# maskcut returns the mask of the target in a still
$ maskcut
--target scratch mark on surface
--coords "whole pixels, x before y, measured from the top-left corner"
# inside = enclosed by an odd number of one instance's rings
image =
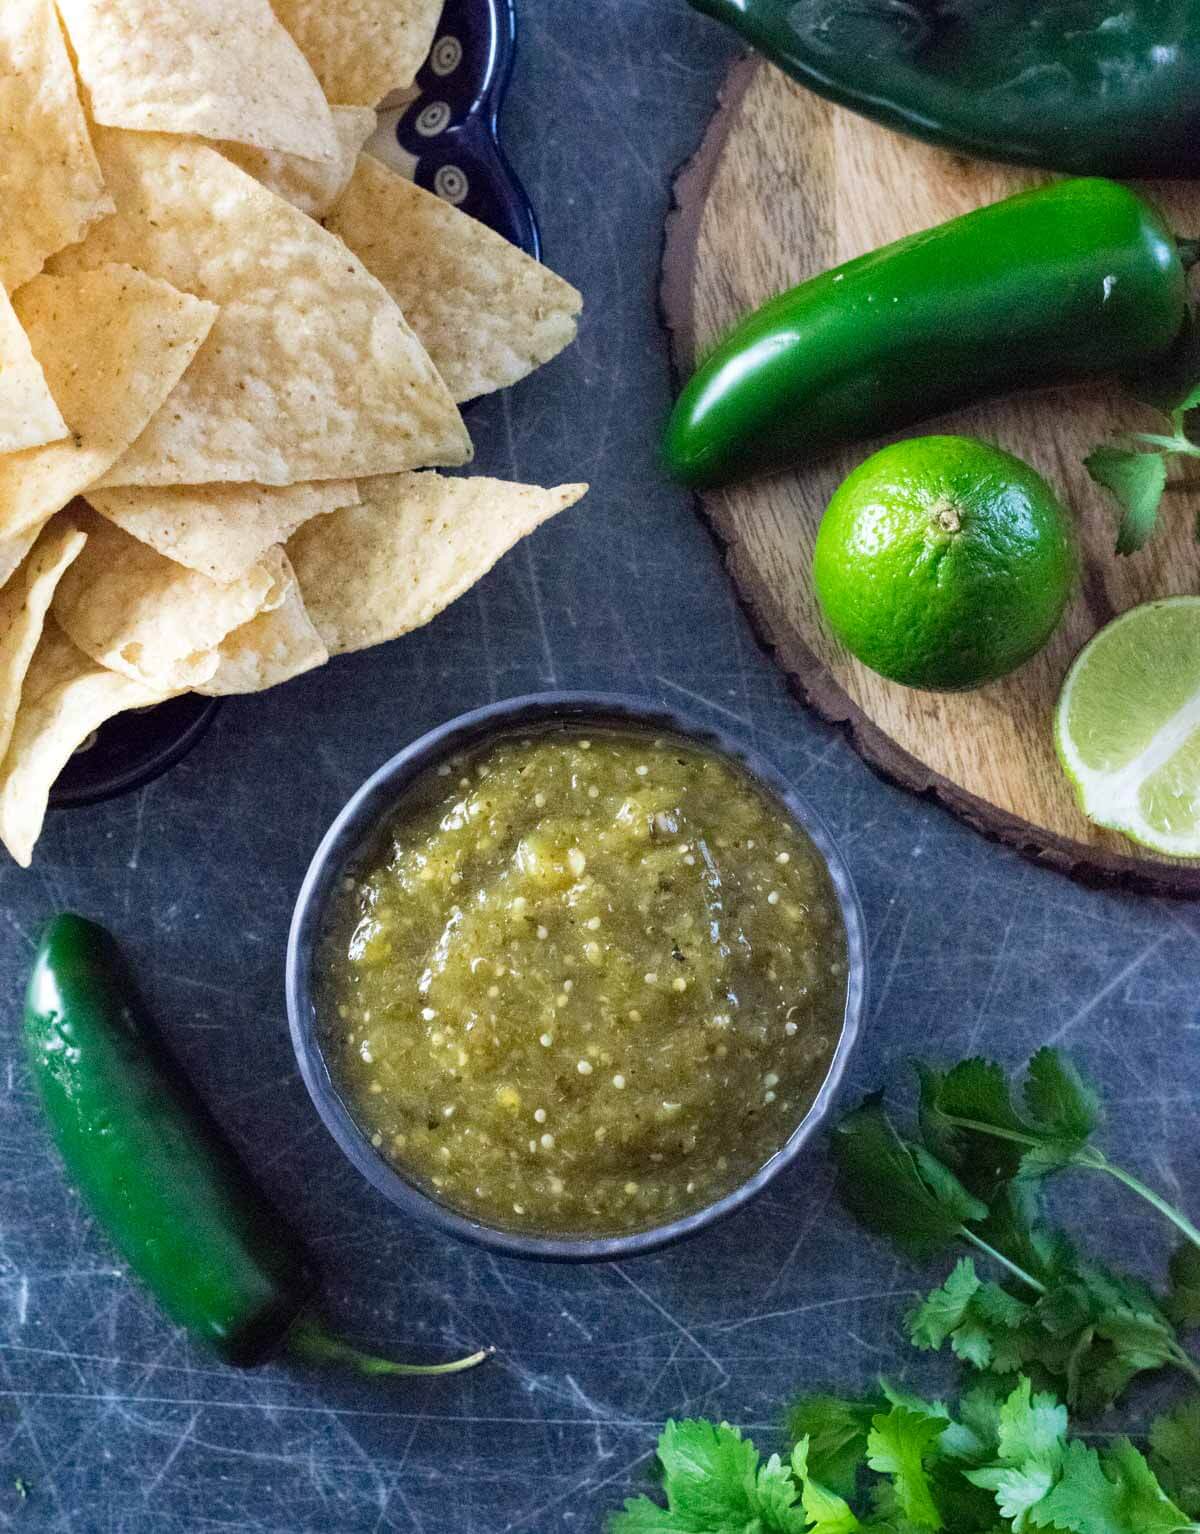
[[[733,721],[744,729],[751,728],[745,718],[727,707],[662,675],[654,677],[660,685]]]
[[[528,568],[530,583],[538,629],[546,670],[546,679],[551,687],[558,687],[558,676],[547,628],[537,572],[529,541],[525,540],[521,546]]]
[[[143,1500],[148,1501],[153,1495],[186,1445],[190,1441],[200,1414],[200,1409],[197,1407],[155,1474],[143,1488]]]
[[[613,1264],[612,1270],[630,1287],[657,1313],[674,1328],[716,1369],[720,1377],[717,1389],[729,1381],[729,1375],[717,1358],[678,1318],[663,1306],[628,1274],[620,1264]]]
[[[1047,1046],[1056,1045],[1096,1010],[1098,1006],[1135,972],[1159,949],[1169,940],[1171,934],[1163,933],[1124,966],[1084,1005],[1055,1030],[1046,1041]]]

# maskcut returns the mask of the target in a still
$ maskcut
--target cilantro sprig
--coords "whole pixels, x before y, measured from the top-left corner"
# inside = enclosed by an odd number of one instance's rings
[[[1129,432],[1097,447],[1084,461],[1090,477],[1113,494],[1123,511],[1116,540],[1116,553],[1127,556],[1140,550],[1154,532],[1172,459],[1200,458],[1200,446],[1188,434],[1187,417],[1200,406],[1200,324],[1194,311],[1189,311],[1188,320],[1170,355],[1155,362],[1153,370],[1125,380],[1127,387],[1137,400],[1157,410],[1168,422],[1167,432]],[[1200,516],[1198,512],[1195,533],[1200,540]]]
[[[1004,1070],[993,1062],[972,1058],[945,1072],[920,1066],[922,1133],[974,1191],[991,1192],[997,1179],[1037,1179],[1068,1168],[1097,1171],[1113,1177],[1168,1219],[1200,1256],[1200,1231],[1190,1219],[1128,1170],[1115,1164],[1091,1141],[1104,1119],[1099,1097],[1066,1055],[1053,1048],[1039,1049],[1030,1060],[1022,1089],[1023,1106],[1016,1106]]]
[[[972,1372],[955,1406],[925,1400],[881,1381],[879,1393],[858,1400],[811,1393],[794,1402],[786,1417],[786,1451],[767,1458],[734,1427],[695,1420],[666,1423],[658,1447],[666,1506],[647,1495],[632,1498],[606,1522],[607,1534],[969,1534],[1200,1534],[1200,1396],[1154,1419],[1144,1451],[1124,1436],[1097,1445],[1071,1435],[1069,1409],[1092,1414],[1112,1404],[1139,1373],[1171,1366],[1200,1382],[1200,1368],[1180,1343],[1176,1328],[1200,1326],[1200,1233],[1187,1217],[1094,1144],[1102,1119],[1100,1099],[1064,1054],[1044,1049],[1034,1056],[1018,1086],[993,1061],[967,1060],[948,1070],[919,1064],[918,1130],[908,1138],[897,1129],[878,1094],[847,1116],[833,1134],[842,1199],[862,1222],[917,1260],[967,1246],[946,1279],[908,1313],[907,1334],[919,1350],[949,1347]],[[1171,1261],[1169,1293],[1159,1297],[1146,1283],[1081,1256],[1070,1236],[1044,1221],[1040,1200],[1047,1177],[1070,1169],[1104,1173],[1163,1213],[1184,1238]]]
[[[825,1395],[798,1401],[789,1421],[790,1454],[766,1459],[735,1427],[694,1420],[666,1423],[658,1445],[666,1507],[644,1495],[631,1499],[607,1521],[608,1534],[863,1534],[937,1534],[1021,1534],[1030,1530],[1060,1534],[1200,1534],[1188,1479],[1197,1468],[1196,1423],[1179,1414],[1160,1419],[1153,1430],[1153,1462],[1126,1437],[1098,1449],[1070,1436],[1067,1407],[1023,1378],[1007,1394],[988,1383],[963,1394],[956,1414],[942,1402],[930,1403],[883,1385],[883,1397],[851,1402]],[[1173,1478],[1164,1486],[1157,1467]]]
[[[1200,1233],[1187,1217],[1132,1173],[1111,1161],[1092,1140],[1103,1119],[1099,1099],[1066,1056],[1045,1048],[1031,1059],[1017,1095],[1004,1070],[993,1062],[971,1058],[946,1071],[920,1063],[919,1139],[904,1139],[876,1094],[840,1123],[833,1138],[842,1200],[861,1222],[916,1259],[925,1259],[964,1244],[999,1270],[997,1278],[983,1278],[968,1256],[907,1317],[909,1339],[921,1350],[949,1347],[965,1364],[1003,1376],[1024,1372],[1059,1385],[1072,1408],[1093,1414],[1110,1404],[1143,1372],[1173,1367],[1200,1383],[1200,1367],[1178,1338],[1177,1327],[1200,1324]],[[1046,1177],[1070,1169],[1104,1173],[1148,1202],[1185,1237],[1171,1264],[1171,1292],[1162,1299],[1140,1280],[1081,1257],[1070,1238],[1043,1220],[1038,1192]]]

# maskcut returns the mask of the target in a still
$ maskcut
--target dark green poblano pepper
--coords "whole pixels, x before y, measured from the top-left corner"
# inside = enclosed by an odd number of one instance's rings
[[[1200,4],[1195,0],[938,0],[690,0],[696,8],[731,25],[760,51],[809,89],[888,126],[962,153],[1079,174],[1121,177],[1200,177]]]

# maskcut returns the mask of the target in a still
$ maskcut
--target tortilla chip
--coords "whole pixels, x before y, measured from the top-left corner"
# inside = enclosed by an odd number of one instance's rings
[[[0,537],[0,589],[8,582],[23,562],[41,533],[45,524],[38,524],[14,536]]]
[[[283,543],[309,519],[360,502],[356,482],[331,480],[290,486],[224,485],[130,488],[89,491],[86,498],[101,514],[162,555],[221,583],[232,582],[263,558],[270,546]]]
[[[47,386],[45,377],[6,293],[0,288],[0,455],[59,440],[68,435],[67,426]]]
[[[52,0],[4,0],[0,7],[0,286],[12,291],[39,273],[50,255],[80,239],[91,223],[112,209],[92,147],[74,74]]]
[[[51,525],[43,532],[17,577],[0,592],[0,762],[7,752],[26,674],[42,633],[50,604],[63,573],[78,556],[86,541],[86,534],[64,520]]]
[[[39,276],[16,293],[14,307],[72,435],[62,441],[0,457],[0,538],[8,539],[39,526],[105,472],[124,453],[163,404],[197,352],[216,319],[217,308],[127,266],[110,266],[65,277]]]
[[[267,150],[327,160],[336,156],[336,142],[327,101],[303,54],[275,17],[268,0],[57,0],[76,57],[79,75],[90,97],[91,115],[97,123],[144,132],[157,131],[249,144]]]
[[[308,523],[290,541],[287,548],[307,611],[330,652],[334,655],[379,644],[425,624],[477,582],[505,552],[544,521],[578,501],[589,487],[577,484],[545,489],[483,478],[448,478],[432,473],[385,476],[359,483],[363,504]]]
[[[229,142],[216,144],[222,154],[270,190],[313,218],[322,219],[339,199],[351,177],[360,151],[375,129],[377,119],[374,110],[368,107],[333,107],[332,116],[337,145],[337,157],[328,161],[319,161],[265,151]]]
[[[316,74],[330,103],[377,106],[390,91],[409,86],[431,50],[444,0],[275,0],[275,13],[302,50]]]
[[[190,140],[98,129],[96,147],[119,212],[95,227],[84,242],[54,258],[56,271],[86,268],[123,259],[222,306],[208,342],[166,405],[125,458],[99,482],[104,485],[190,485],[217,481],[276,485],[385,472],[424,464],[461,463],[471,456],[469,437],[447,390],[395,304],[342,243],[213,150]]]
[[[412,183],[369,155],[362,155],[347,189],[326,223],[385,286],[428,351],[455,399],[460,402],[509,386],[549,360],[574,339],[582,298],[577,290],[488,227]]]
[[[26,674],[9,750],[0,769],[0,837],[18,864],[28,868],[34,846],[43,825],[50,789],[76,749],[106,720],[126,710],[148,707],[164,700],[164,695],[93,663],[49,620]]]
[[[212,678],[195,690],[205,694],[217,696],[264,691],[325,663],[329,657],[327,649],[308,615],[293,576],[283,604],[272,611],[261,614],[223,640],[218,650],[219,664]]]
[[[53,604],[56,621],[76,646],[96,662],[158,691],[173,692],[201,684],[213,676],[218,664],[217,647],[226,636],[265,609],[283,602],[291,575],[281,554],[270,550],[266,559],[231,584],[221,585],[166,558],[83,505],[72,515],[89,536],[85,549],[61,583]]]

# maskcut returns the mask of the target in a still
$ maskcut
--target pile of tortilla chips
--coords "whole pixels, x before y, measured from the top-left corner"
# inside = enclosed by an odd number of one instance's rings
[[[216,695],[264,690],[344,652],[387,641],[425,623],[477,581],[511,545],[585,493],[582,485],[540,488],[431,472],[468,463],[473,449],[457,405],[520,380],[571,341],[582,301],[573,288],[494,233],[363,153],[381,98],[410,85],[435,39],[439,0],[150,0],[4,0],[0,7],[0,840],[28,866],[54,780],[74,751],[109,717],[189,690]]]

